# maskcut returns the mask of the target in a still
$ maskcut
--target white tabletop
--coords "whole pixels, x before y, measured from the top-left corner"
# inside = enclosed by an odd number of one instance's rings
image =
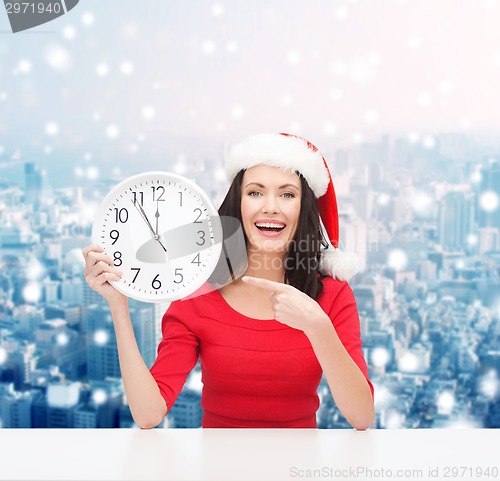
[[[348,430],[285,429],[281,430],[165,429],[146,430],[132,429],[68,430],[46,429],[0,429],[0,480],[222,480],[365,479],[436,479],[485,480],[500,479],[500,430],[370,430],[363,432]]]

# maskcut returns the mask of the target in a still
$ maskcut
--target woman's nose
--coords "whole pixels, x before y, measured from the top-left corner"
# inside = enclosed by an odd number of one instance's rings
[[[269,196],[265,198],[262,208],[262,212],[265,213],[270,213],[268,212],[275,213],[279,213],[279,209],[277,201],[274,197],[270,196]]]

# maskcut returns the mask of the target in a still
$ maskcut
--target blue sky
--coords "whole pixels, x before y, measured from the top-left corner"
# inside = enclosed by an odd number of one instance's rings
[[[495,19],[500,18],[500,2],[496,0],[339,0],[287,1],[235,0],[229,2],[144,0],[136,3],[119,0],[81,0],[78,6],[61,18],[25,33],[10,34],[6,13],[0,12],[0,156],[9,156],[16,151],[53,155],[78,151],[77,157],[116,154],[123,156],[124,162],[134,162],[138,155],[153,157],[184,137],[186,143],[204,139],[220,143],[261,131],[294,131],[318,143],[344,144],[361,141],[384,132],[408,134],[412,132],[498,130],[500,105],[500,30]]]

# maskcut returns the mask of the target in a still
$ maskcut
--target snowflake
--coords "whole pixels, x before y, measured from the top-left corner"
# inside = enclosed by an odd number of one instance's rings
[[[99,175],[99,170],[98,168],[94,166],[89,166],[86,171],[86,175],[87,179],[92,181],[98,179]]]
[[[326,135],[331,136],[333,136],[337,131],[337,127],[335,123],[331,122],[326,122],[323,127],[323,131]]]
[[[433,203],[433,200],[431,196],[424,192],[416,191],[411,201],[411,206],[415,212],[421,215],[425,215],[429,214]]]
[[[287,61],[291,64],[293,65],[297,65],[300,61],[301,60],[301,56],[299,52],[297,51],[289,51],[286,56]]]
[[[0,347],[0,365],[5,364],[6,360],[7,362],[8,355],[7,351],[2,347]]]
[[[108,75],[109,71],[109,67],[106,63],[102,62],[96,66],[96,71],[97,75],[101,76],[105,76]]]
[[[45,274],[45,270],[43,266],[38,259],[34,258],[32,258],[27,269],[26,274],[27,279],[30,280],[35,281],[41,279],[44,275]]]
[[[438,413],[441,414],[448,415],[452,412],[455,405],[455,397],[453,393],[449,391],[445,391],[440,393],[437,399],[437,403]]]
[[[101,405],[107,402],[108,396],[105,390],[103,389],[95,389],[92,394],[92,401],[97,405]]]
[[[390,200],[390,196],[389,195],[385,193],[381,193],[377,198],[377,203],[382,206],[387,206]]]
[[[29,282],[23,290],[23,297],[27,303],[36,303],[40,301],[42,294],[42,290],[38,282]]]
[[[347,8],[343,6],[339,6],[335,11],[335,15],[338,20],[342,21],[348,18],[349,13]]]
[[[46,124],[45,129],[47,135],[52,136],[56,136],[59,131],[59,127],[57,123],[52,121]]]
[[[369,124],[373,124],[377,123],[380,119],[378,112],[372,109],[367,111],[366,111],[364,115],[364,121]]]
[[[498,378],[497,373],[493,368],[480,380],[480,384],[479,388],[482,394],[487,398],[491,400],[496,398],[500,392],[500,383]]]
[[[63,346],[67,345],[69,341],[69,338],[67,334],[65,333],[59,333],[56,337],[56,342],[58,345]]]
[[[419,368],[419,364],[420,364],[418,356],[414,353],[410,351],[406,351],[401,357],[398,362],[398,367],[401,372],[411,373],[416,372]]]
[[[129,75],[133,73],[134,69],[134,65],[129,61],[124,61],[120,66],[120,70],[122,74],[127,75]]]
[[[486,212],[493,212],[498,209],[499,201],[499,196],[495,191],[489,190],[482,193],[479,199],[479,203],[481,208]]]
[[[433,149],[436,145],[436,141],[433,136],[428,135],[424,137],[423,141],[423,145],[425,149],[429,150]]]
[[[210,40],[206,40],[202,45],[202,50],[205,54],[210,55],[212,55],[214,52],[215,54],[216,46],[214,42]]]
[[[238,49],[238,44],[234,41],[229,41],[226,45],[226,50],[230,53],[235,53]]]
[[[114,139],[118,137],[120,132],[118,127],[115,125],[109,125],[106,130],[106,134],[110,139]]]
[[[63,36],[67,39],[71,40],[72,39],[76,36],[76,30],[73,26],[69,25],[71,26],[66,26],[63,30]]]
[[[148,105],[147,105],[142,108],[142,115],[146,120],[150,120],[154,118],[156,114],[155,110],[152,106]]]
[[[386,415],[385,424],[385,428],[390,429],[398,429],[403,427],[404,425],[405,416],[401,413],[398,411],[393,410],[389,410]]]
[[[32,67],[30,61],[25,59],[21,59],[23,60],[20,60],[17,66],[16,71],[23,74],[26,74],[30,72]]]
[[[390,359],[390,355],[386,348],[378,347],[373,350],[371,354],[371,358],[372,364],[376,367],[385,367],[389,361]]]
[[[220,4],[214,4],[211,10],[213,15],[218,17],[224,14],[224,7]]]
[[[60,72],[64,72],[68,70],[71,64],[71,57],[69,53],[63,47],[56,45],[52,45],[46,48],[45,55],[45,59],[49,66],[50,66],[55,70]]]
[[[234,119],[239,119],[243,118],[245,114],[245,110],[242,106],[238,105],[235,105],[237,106],[234,106],[231,112],[231,114]]]
[[[476,183],[476,184],[481,182],[482,178],[482,174],[481,171],[477,170],[475,170],[471,175],[471,182]]]
[[[107,331],[101,329],[94,332],[94,341],[96,345],[102,346],[106,344],[109,340],[109,335]]]
[[[86,12],[82,17],[82,24],[86,26],[90,26],[94,24],[95,18],[93,14],[89,12]]]

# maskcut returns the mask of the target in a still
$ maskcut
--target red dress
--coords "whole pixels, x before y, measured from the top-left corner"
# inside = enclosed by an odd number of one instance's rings
[[[206,428],[316,428],[316,412],[319,406],[317,391],[322,375],[322,370],[305,333],[274,320],[259,320],[247,317],[234,310],[217,290],[198,297],[172,303],[163,317],[162,324],[163,338],[158,347],[158,355],[151,372],[169,409],[172,407],[190,372],[200,357],[203,383],[201,406],[204,410],[202,426]],[[368,377],[367,366],[362,354],[358,313],[353,293],[347,282],[327,277],[323,279],[324,289],[317,301],[330,318],[345,348],[366,378],[373,395],[373,387]]]

